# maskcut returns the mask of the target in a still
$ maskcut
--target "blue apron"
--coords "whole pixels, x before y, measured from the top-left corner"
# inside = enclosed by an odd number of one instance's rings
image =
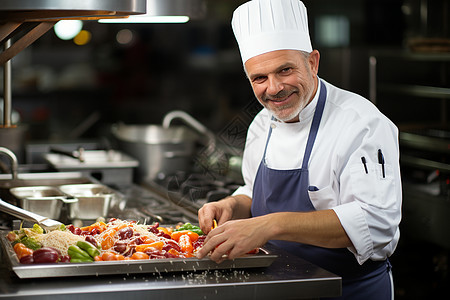
[[[315,189],[309,186],[308,163],[319,127],[326,100],[326,89],[325,84],[321,82],[320,94],[310,130],[301,169],[283,170],[270,169],[265,163],[266,152],[272,131],[270,127],[262,160],[255,178],[251,210],[253,216],[259,216],[271,213],[287,211],[307,212],[315,210],[308,194],[308,189]],[[369,260],[360,266],[352,253],[347,248],[332,249],[292,242],[273,240],[269,242],[283,249],[315,264],[333,273],[342,277],[342,298],[349,299],[379,300],[384,299],[391,299],[390,265],[388,260],[382,261],[375,261]]]

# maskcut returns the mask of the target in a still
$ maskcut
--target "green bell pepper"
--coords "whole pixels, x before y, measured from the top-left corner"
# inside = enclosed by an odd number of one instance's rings
[[[96,256],[100,255],[100,250],[90,243],[86,241],[78,241],[77,244],[78,247],[85,251],[93,258]]]
[[[70,262],[91,262],[95,260],[86,252],[79,247],[75,245],[71,245],[68,249],[68,253],[71,259],[70,258]]]
[[[80,259],[72,258],[74,259],[70,259],[70,262],[73,263],[90,262],[92,262],[92,260]]]
[[[188,230],[197,233],[199,235],[204,235],[203,231],[199,227],[188,222],[186,223],[177,229],[173,230],[176,231]]]

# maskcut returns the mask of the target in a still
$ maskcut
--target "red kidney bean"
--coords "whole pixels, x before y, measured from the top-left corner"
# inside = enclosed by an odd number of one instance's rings
[[[149,249],[143,252],[148,255],[149,255],[150,258],[155,257],[160,257],[162,256],[164,258],[163,252],[159,250],[150,248],[151,249]]]
[[[171,239],[171,236],[170,235],[165,233],[161,231],[160,231],[155,235],[163,237],[167,239]]]
[[[126,239],[131,238],[133,235],[133,231],[130,227],[127,227],[123,228],[118,231],[119,239],[123,240]]]
[[[56,250],[48,247],[44,247],[39,249],[38,249],[33,252],[33,257],[34,263],[53,263],[58,261],[60,255],[59,254]]]
[[[98,247],[97,241],[96,240],[93,236],[89,235],[85,236],[85,241],[90,243],[96,247]]]
[[[136,237],[138,238],[133,238],[135,239],[131,240],[129,244],[132,245],[139,245],[144,243],[144,242],[141,237]]]
[[[149,259],[164,259],[167,258],[163,255],[157,255],[151,254],[153,255],[149,255]]]
[[[165,245],[162,249],[166,251],[171,250],[169,249],[173,249],[179,252],[181,252],[181,248],[175,241],[171,240],[167,240],[166,242],[165,240]]]
[[[160,231],[155,227],[151,227],[147,230],[150,232],[155,233],[153,234],[158,234]]]
[[[177,258],[179,257],[169,252],[167,252],[163,255],[167,258]]]
[[[70,224],[71,225],[67,225],[66,228],[68,230],[73,233],[74,233],[75,229],[74,225]]]
[[[148,231],[154,233],[154,234],[158,234],[160,231],[158,230],[159,224],[159,222],[156,222],[156,223],[148,228]]]
[[[127,243],[125,242],[121,242],[119,241],[114,244],[114,250],[120,253],[124,253],[127,249]]]
[[[70,257],[69,255],[65,255],[60,257],[60,262],[70,262]]]
[[[198,237],[197,241],[193,242],[193,247],[194,249],[198,249],[198,248],[203,246],[204,242],[205,238],[206,240],[206,235],[203,235]]]
[[[125,253],[121,254],[126,257],[130,257],[136,252],[135,247],[135,245],[130,245],[127,251]]]

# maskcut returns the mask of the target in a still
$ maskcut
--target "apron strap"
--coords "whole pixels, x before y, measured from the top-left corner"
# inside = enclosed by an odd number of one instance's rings
[[[263,156],[263,161],[265,165],[266,150],[267,152],[268,143],[270,139],[272,131],[272,126],[269,126],[269,128],[268,137],[267,137],[265,146]],[[271,121],[275,121],[277,119],[273,116],[272,115]]]
[[[302,165],[302,169],[307,169],[309,160],[312,150],[317,134],[325,104],[326,101],[327,91],[324,83],[321,80],[320,85],[320,92],[315,114],[314,115],[310,130],[306,147],[303,159]]]

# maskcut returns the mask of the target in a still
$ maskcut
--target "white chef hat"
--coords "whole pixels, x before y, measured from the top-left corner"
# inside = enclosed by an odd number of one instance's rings
[[[301,50],[307,52],[312,52],[312,47],[309,34],[307,12],[303,3],[298,0],[253,0],[240,5],[234,12],[232,20],[232,27],[240,50],[243,63],[255,56],[272,51],[279,50]]]

